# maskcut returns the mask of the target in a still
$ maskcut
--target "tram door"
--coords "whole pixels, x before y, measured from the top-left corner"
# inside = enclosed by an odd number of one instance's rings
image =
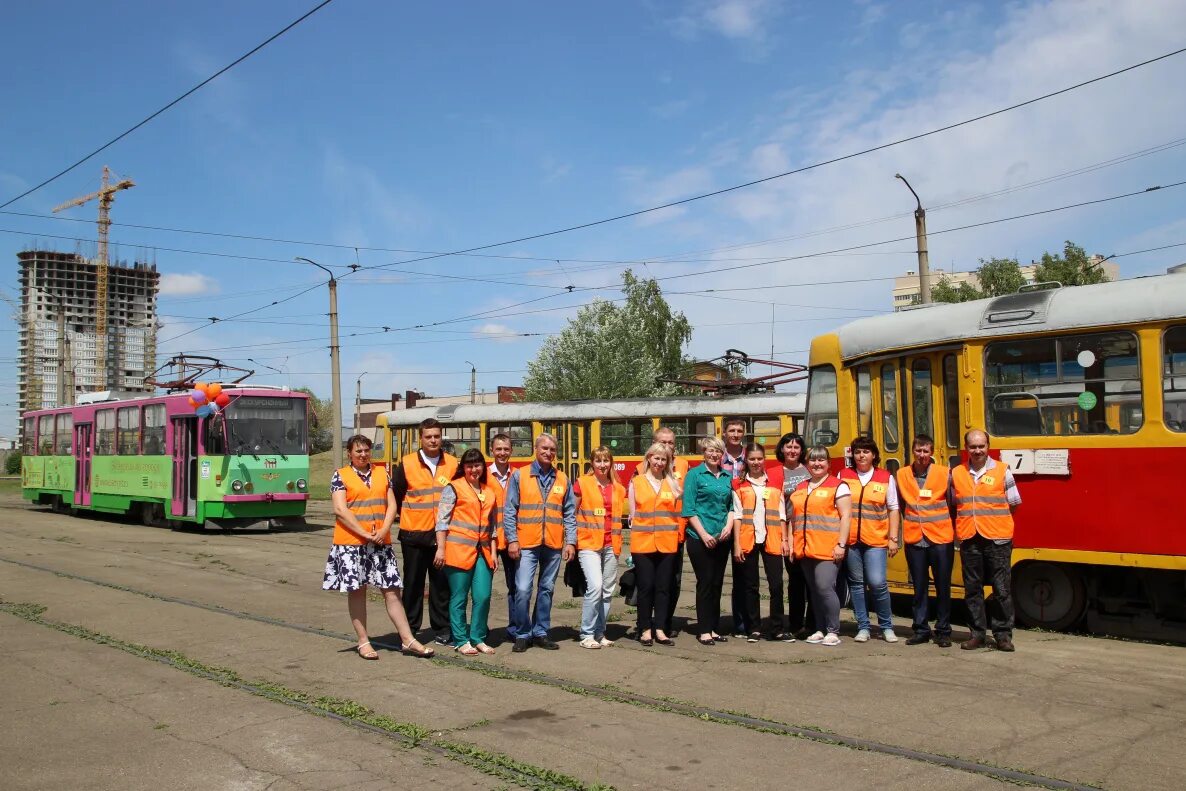
[[[197,416],[182,416],[171,418],[173,479],[171,515],[176,516],[193,516],[196,512],[197,462]]]
[[[557,437],[557,466],[564,470],[571,481],[575,482],[585,471],[589,461],[591,436],[591,423],[552,423],[545,425],[544,430]]]
[[[73,447],[75,463],[75,482],[74,505],[91,505],[91,467],[93,450],[91,442],[93,427],[92,423],[83,423],[74,425]]]

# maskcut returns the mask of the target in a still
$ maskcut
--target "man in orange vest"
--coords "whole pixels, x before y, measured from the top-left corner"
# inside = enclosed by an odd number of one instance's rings
[[[443,569],[436,568],[433,562],[436,552],[435,526],[440,495],[458,468],[458,459],[442,451],[443,430],[440,422],[433,418],[426,418],[419,426],[420,447],[417,452],[404,456],[393,471],[391,485],[399,510],[399,539],[402,549],[404,580],[403,603],[412,631],[419,631],[422,622],[425,578],[429,581],[429,616],[436,642],[443,645],[451,644],[449,604],[451,595],[447,576]]]
[[[488,477],[497,487],[498,500],[497,505],[497,518],[499,525],[496,537],[496,545],[507,588],[508,625],[507,629],[508,637],[513,641],[516,637],[514,626],[514,606],[516,587],[516,579],[519,563],[509,557],[505,533],[501,528],[502,514],[505,503],[505,491],[513,470],[509,462],[512,455],[512,439],[507,433],[497,433],[490,439],[490,454],[494,460],[488,467]]]
[[[674,463],[672,475],[682,488],[689,469],[689,462],[685,459],[676,456],[676,442],[674,430],[661,425],[652,435],[652,444],[656,443],[664,445],[670,452]],[[682,580],[682,574],[684,562],[684,542],[681,538],[675,562],[675,574],[669,600],[669,610],[667,622],[671,625],[673,635],[678,633],[674,623],[674,614],[677,608]],[[636,465],[635,475],[642,475],[645,471],[645,458]],[[683,523],[686,530],[686,521],[681,517]],[[684,535],[681,528],[681,537]]]
[[[553,592],[560,565],[576,557],[576,506],[571,484],[564,472],[554,465],[558,441],[551,434],[541,433],[535,440],[536,459],[530,466],[517,468],[509,478],[505,496],[503,523],[509,557],[519,562],[513,622],[516,636],[512,652],[520,653],[532,646],[555,651],[560,646],[548,636]],[[538,591],[532,612],[531,599],[538,576]]]
[[[990,438],[984,430],[974,429],[965,434],[966,464],[953,468],[951,476],[951,489],[955,510],[955,530],[960,543],[965,598],[972,637],[961,644],[961,649],[972,650],[987,646],[985,604],[983,590],[986,579],[990,582],[998,609],[991,614],[991,626],[998,650],[1010,652],[1015,650],[1012,640],[1014,613],[1011,591],[1011,560],[1014,528],[1013,513],[1022,501],[1010,470],[1007,466],[989,457]]]
[[[948,497],[950,476],[947,467],[933,463],[934,441],[929,435],[920,434],[912,441],[913,464],[899,469],[896,475],[906,558],[914,588],[913,603],[913,636],[906,640],[906,645],[919,645],[933,639],[928,616],[929,578],[933,577],[936,595],[936,620],[933,638],[937,646],[947,648],[952,645],[950,620],[951,602],[951,580],[954,558],[954,532]]]

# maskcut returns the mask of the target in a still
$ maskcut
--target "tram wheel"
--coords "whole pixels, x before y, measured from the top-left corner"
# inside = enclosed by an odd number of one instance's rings
[[[1013,570],[1013,598],[1018,619],[1029,626],[1058,631],[1066,630],[1081,621],[1086,609],[1086,588],[1081,574],[1076,568],[1060,564],[1041,562],[1027,562],[1020,565]]]

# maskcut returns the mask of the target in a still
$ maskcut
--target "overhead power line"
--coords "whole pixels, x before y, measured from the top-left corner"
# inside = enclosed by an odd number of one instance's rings
[[[323,8],[334,0],[324,0],[298,18],[245,53],[135,124],[57,173],[0,205],[1,210],[55,181],[158,117],[228,71],[249,58]]]

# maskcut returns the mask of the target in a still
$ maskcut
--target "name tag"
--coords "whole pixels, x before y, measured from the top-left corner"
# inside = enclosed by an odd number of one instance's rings
[[[602,517],[606,515],[606,509],[602,508],[595,508],[593,512],[595,516]]]
[[[446,475],[440,475],[437,479],[438,484],[443,486],[448,484],[449,480]]]
[[[928,489],[921,489],[919,493],[921,498],[928,498],[932,497],[932,490]]]
[[[874,483],[872,486],[873,493],[883,493],[886,491],[886,487],[882,484],[878,483]]]
[[[674,500],[673,492],[661,492],[659,496],[659,500]]]
[[[564,487],[558,484],[555,484],[552,489],[552,494],[559,495],[564,495]]]
[[[483,491],[479,491],[478,493],[477,491],[477,496],[480,502],[484,503],[486,498],[486,493]]]
[[[991,476],[985,476],[981,478],[981,482],[987,485],[992,485],[995,483],[995,479]]]
[[[821,498],[826,498],[831,494],[831,490],[818,489],[814,492],[814,496]]]
[[[682,473],[678,471],[673,472],[673,477],[678,480],[682,477]]]

